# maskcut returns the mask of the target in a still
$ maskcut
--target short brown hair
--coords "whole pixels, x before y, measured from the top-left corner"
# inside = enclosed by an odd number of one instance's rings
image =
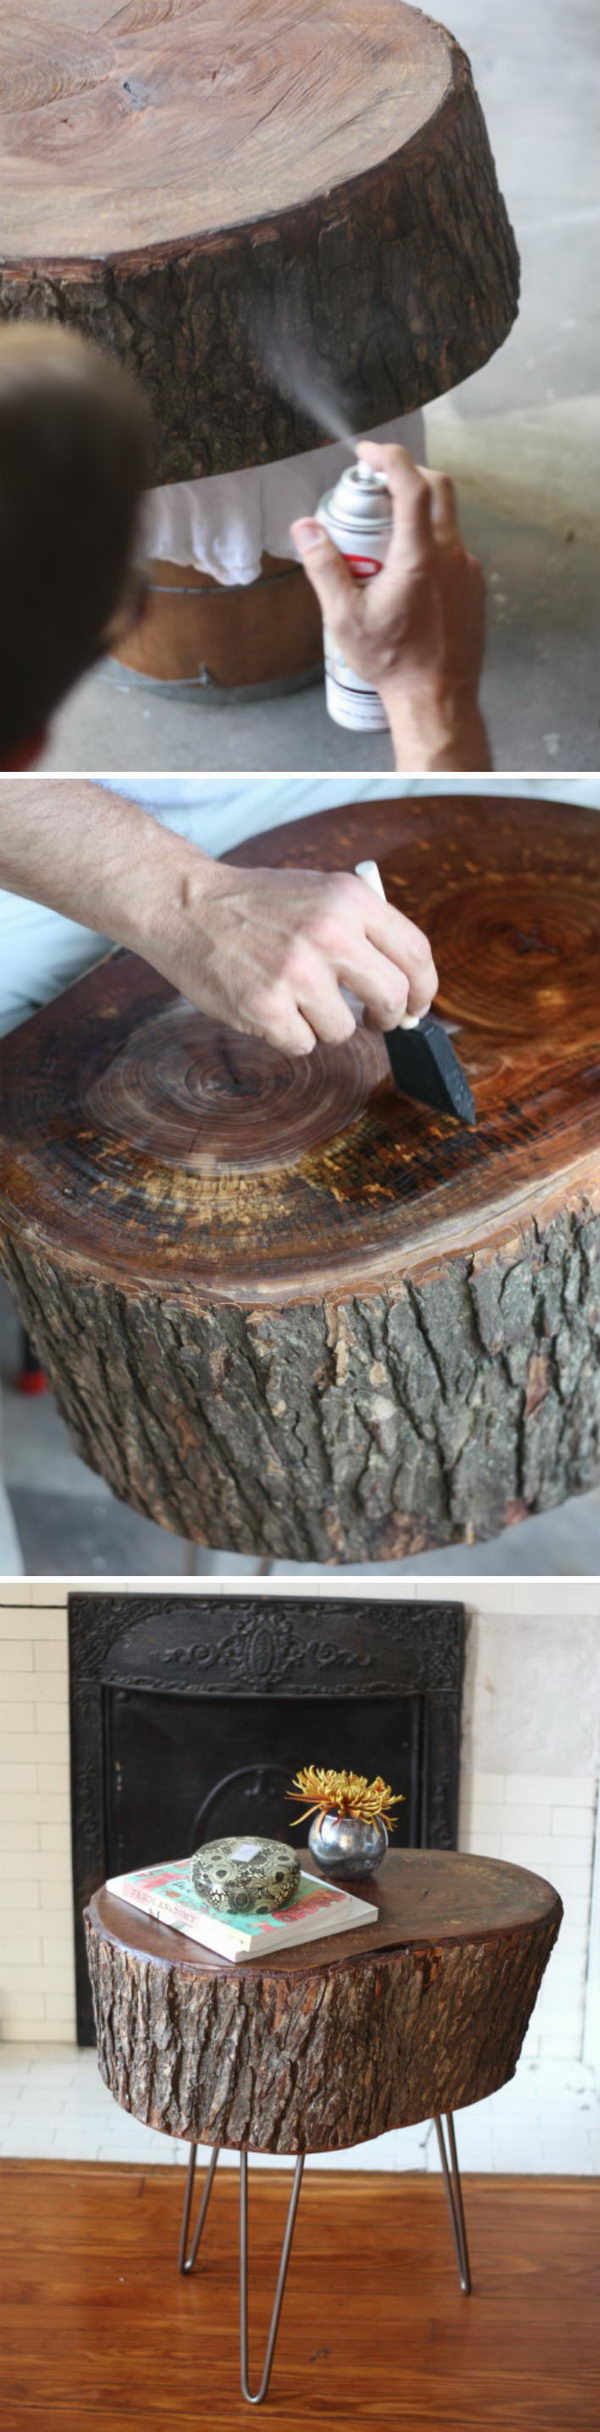
[[[109,626],[122,598],[135,537],[142,492],[150,477],[151,427],[145,404],[127,375],[109,358],[77,335],[52,324],[6,324],[0,332],[0,757],[39,734],[64,694],[102,652]]]

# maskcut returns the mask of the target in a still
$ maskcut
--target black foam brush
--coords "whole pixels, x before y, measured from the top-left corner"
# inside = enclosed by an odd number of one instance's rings
[[[438,1112],[449,1113],[462,1124],[473,1126],[477,1121],[475,1104],[468,1080],[442,1024],[429,1012],[420,1017],[405,1014],[394,1029],[384,1034],[391,1068],[396,1087],[400,1092]],[[356,865],[356,874],[386,901],[385,893],[377,864],[372,860]]]

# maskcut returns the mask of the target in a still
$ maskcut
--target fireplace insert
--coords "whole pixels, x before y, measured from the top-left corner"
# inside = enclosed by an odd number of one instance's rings
[[[78,2041],[94,2041],[81,1920],[85,1900],[106,1875],[189,1852],[203,1840],[247,1829],[306,1845],[307,1827],[291,1830],[297,1814],[285,1796],[297,1767],[308,1762],[382,1775],[403,1796],[393,1845],[454,1847],[457,1827],[460,1720],[465,1621],[461,1604],[239,1594],[196,1595],[72,1594],[69,1599],[73,1864]]]

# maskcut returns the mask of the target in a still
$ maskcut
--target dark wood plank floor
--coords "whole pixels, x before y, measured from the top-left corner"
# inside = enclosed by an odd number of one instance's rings
[[[303,2190],[272,2384],[263,2420],[275,2432],[302,2432],[310,2424],[338,2432],[364,2426],[392,2432],[596,2432],[600,2418],[600,2341],[598,2297],[599,2181],[471,2177],[464,2181],[475,2283],[471,2300],[458,2291],[441,2185],[436,2177],[312,2174]],[[236,2176],[225,2173],[215,2188],[202,2273],[184,2282],[175,2269],[183,2174],[171,2169],[13,2162],[0,2167],[0,2423],[8,2432],[193,2432],[199,2427],[237,2428],[252,2419],[238,2392],[236,2332]],[[252,2183],[251,2246],[259,2286],[254,2318],[257,2335],[265,2334],[288,2176],[256,2174]]]

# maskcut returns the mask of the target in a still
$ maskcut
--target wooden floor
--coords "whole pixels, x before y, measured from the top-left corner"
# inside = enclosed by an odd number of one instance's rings
[[[362,2426],[445,2432],[597,2432],[600,2415],[600,2340],[598,2298],[600,2183],[590,2180],[466,2178],[465,2187],[475,2289],[469,2300],[458,2289],[441,2185],[437,2178],[358,2174],[312,2175],[303,2190],[272,2383],[262,2420],[274,2432],[299,2432],[310,2424],[334,2432]],[[238,2393],[236,2334],[236,2175],[216,2181],[202,2273],[183,2281],[175,2269],[183,2174],[168,2169],[13,2162],[0,2168],[0,2420],[3,2432],[59,2432],[189,2432],[204,2427],[238,2427],[253,2420]],[[263,2333],[270,2307],[287,2178],[257,2174],[252,2184],[251,2247],[260,2285],[255,2322]]]

